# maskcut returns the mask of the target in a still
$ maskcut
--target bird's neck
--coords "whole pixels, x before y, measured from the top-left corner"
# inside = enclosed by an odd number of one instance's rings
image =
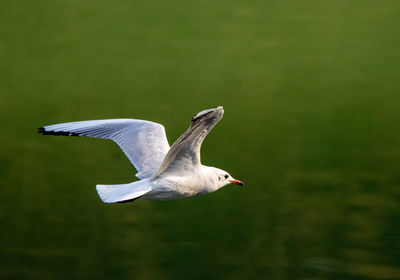
[[[203,174],[204,182],[204,188],[205,188],[207,192],[213,192],[217,190],[223,186],[219,184],[218,177],[216,173],[216,168],[208,166],[202,165]]]

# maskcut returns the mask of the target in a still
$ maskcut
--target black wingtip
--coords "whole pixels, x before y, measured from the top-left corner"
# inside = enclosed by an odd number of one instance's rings
[[[57,131],[47,131],[43,128],[45,127],[40,127],[37,132],[42,134],[43,135],[47,135],[64,136],[80,136],[80,134],[78,133],[73,132]]]
[[[191,119],[191,121],[192,123],[200,119],[204,118],[209,115],[215,111],[215,109],[206,109],[208,110],[204,110],[200,112],[195,116]]]
[[[47,133],[47,131],[45,131],[44,127],[39,127],[41,128],[38,128],[37,132],[43,135],[46,135]]]
[[[191,119],[191,123],[193,123],[197,121],[198,120],[207,118],[211,115],[215,116],[218,118],[222,118],[224,111],[222,106],[220,106],[213,108],[204,110],[200,112],[195,116]]]

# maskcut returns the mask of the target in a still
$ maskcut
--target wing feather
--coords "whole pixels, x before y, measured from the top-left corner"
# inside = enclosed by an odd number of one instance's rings
[[[220,105],[219,107],[202,111],[197,114],[192,120],[190,126],[173,144],[164,159],[159,169],[154,176],[161,176],[166,173],[183,172],[192,170],[197,166],[201,164],[200,155],[200,150],[202,142],[214,126],[222,119],[224,111]]]
[[[136,176],[141,179],[148,178],[154,175],[159,168],[163,160],[169,149],[169,145],[166,136],[164,127],[160,124],[148,121],[132,119],[111,119],[107,120],[102,120],[82,121],[58,124],[46,126],[39,128],[39,133],[46,135],[83,136],[106,139],[110,139],[116,142],[138,171]]]

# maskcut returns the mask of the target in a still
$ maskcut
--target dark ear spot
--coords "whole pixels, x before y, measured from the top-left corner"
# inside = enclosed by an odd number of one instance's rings
[[[224,176],[225,178],[226,179],[230,176],[227,174]]]
[[[218,180],[221,181],[221,177],[219,176],[218,175]]]

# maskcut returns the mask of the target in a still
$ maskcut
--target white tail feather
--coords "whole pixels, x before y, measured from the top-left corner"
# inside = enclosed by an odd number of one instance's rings
[[[111,185],[96,185],[96,189],[102,201],[106,203],[112,203],[121,202],[138,198],[142,196],[152,190],[149,183],[147,179],[127,184]]]

